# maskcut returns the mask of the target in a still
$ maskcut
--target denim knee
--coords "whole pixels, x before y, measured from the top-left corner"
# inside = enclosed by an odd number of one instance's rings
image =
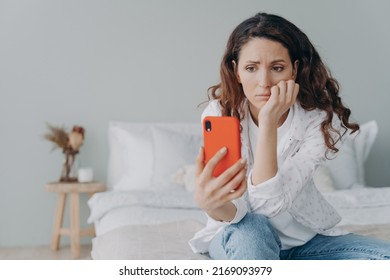
[[[229,259],[279,259],[281,244],[279,237],[265,216],[258,214],[249,213],[238,223],[227,226],[224,230],[222,238],[222,245]]]

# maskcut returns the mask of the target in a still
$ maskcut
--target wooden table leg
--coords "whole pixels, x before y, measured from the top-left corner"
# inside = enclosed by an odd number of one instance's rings
[[[71,207],[70,205],[71,211],[70,231],[71,243],[71,249],[73,257],[75,258],[79,257],[80,251],[80,232],[79,211],[79,193],[73,192],[75,193],[71,193]]]
[[[86,230],[86,235],[89,236],[95,237],[96,235],[95,228],[93,224],[91,227]],[[89,198],[90,198],[97,192],[89,192],[87,193],[88,197]]]
[[[66,199],[66,193],[58,193],[57,201],[56,212],[54,220],[53,236],[52,237],[51,249],[55,251],[59,249],[60,239],[61,233],[60,233],[63,223],[64,212]]]

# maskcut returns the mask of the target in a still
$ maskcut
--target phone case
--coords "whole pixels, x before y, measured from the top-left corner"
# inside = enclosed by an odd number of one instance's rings
[[[241,149],[240,126],[239,120],[234,117],[222,117],[206,116],[203,121],[204,150],[206,163],[223,147],[227,147],[227,153],[223,159],[218,163],[213,172],[213,176],[217,177],[241,158]]]

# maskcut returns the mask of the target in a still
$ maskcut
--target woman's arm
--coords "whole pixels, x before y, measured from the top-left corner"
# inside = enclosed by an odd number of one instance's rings
[[[272,178],[276,175],[278,169],[277,154],[277,127],[284,121],[289,109],[295,102],[299,89],[299,85],[292,80],[287,81],[281,81],[276,85],[271,88],[271,96],[265,105],[259,110],[258,117],[258,134],[256,146],[256,150],[254,154],[254,162],[252,176],[252,182],[255,186]]]
[[[321,130],[321,122],[326,118],[326,114],[317,110],[305,113],[302,108],[298,107],[294,113],[299,114],[293,119],[302,117],[306,119],[306,122],[299,124],[293,123],[292,129],[298,128],[300,132],[294,135],[298,137],[291,139],[287,150],[283,152],[282,157],[283,161],[279,163],[278,170],[275,176],[266,181],[256,185],[248,179],[248,198],[250,202],[252,211],[256,211],[268,217],[272,217],[281,212],[288,210],[297,196],[301,193],[304,187],[312,180],[315,169],[326,160],[325,155],[327,148]],[[337,129],[340,125],[340,121],[335,115],[333,125]]]
[[[252,176],[251,180],[253,185],[259,184],[268,180],[276,175],[278,169],[277,156],[277,125],[268,125],[263,123],[259,123],[258,134],[255,153],[254,154],[254,162]]]

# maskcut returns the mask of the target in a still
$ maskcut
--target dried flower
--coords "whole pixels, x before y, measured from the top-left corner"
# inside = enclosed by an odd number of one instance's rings
[[[71,176],[71,171],[74,167],[75,159],[81,145],[83,144],[85,131],[83,127],[79,126],[74,126],[71,132],[67,133],[63,127],[56,127],[52,125],[48,124],[49,133],[44,134],[44,138],[54,143],[55,144],[54,148],[61,148],[65,156],[65,161],[62,170],[60,180],[62,182],[73,182],[77,181],[77,178]]]
[[[64,127],[58,127],[48,124],[49,133],[44,134],[44,138],[54,143],[55,144],[54,148],[58,148],[62,149],[64,153],[76,154],[79,150],[80,146],[83,144],[84,140],[85,129],[80,126],[74,126],[71,132],[67,133]]]
[[[73,150],[77,152],[82,144],[83,144],[84,138],[84,128],[83,128],[79,126],[74,126],[71,132],[69,133],[68,138],[69,145]]]
[[[68,147],[68,134],[63,127],[56,127],[49,124],[47,124],[49,131],[49,133],[44,134],[44,138],[54,143],[56,146],[53,147],[55,148],[60,148],[64,150]]]

